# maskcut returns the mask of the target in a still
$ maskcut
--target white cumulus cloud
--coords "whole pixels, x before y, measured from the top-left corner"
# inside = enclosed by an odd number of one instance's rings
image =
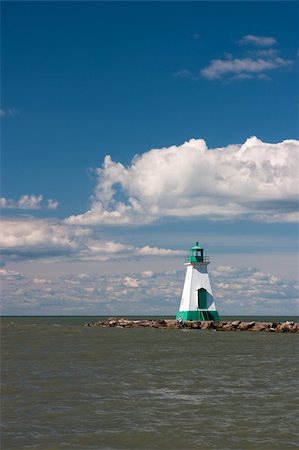
[[[259,47],[268,47],[276,44],[277,42],[275,38],[270,36],[259,36],[253,35],[247,34],[249,35],[245,35],[240,41],[240,44],[252,44]]]
[[[85,213],[69,217],[65,222],[72,225],[89,225],[112,224],[122,225],[150,223],[162,217],[204,217],[212,219],[227,219],[244,217],[265,222],[278,221],[285,222],[294,221],[298,208],[298,187],[299,141],[293,140],[286,140],[277,144],[265,143],[253,136],[243,144],[209,149],[203,139],[192,139],[179,146],[151,150],[134,158],[130,165],[126,167],[119,162],[113,162],[110,156],[106,156],[102,167],[96,170],[98,178],[90,209]],[[146,246],[141,252],[147,253]]]
[[[173,76],[177,78],[188,79],[195,81],[199,80],[200,76],[210,80],[221,80],[223,79],[232,81],[241,80],[251,80],[251,79],[268,81],[272,79],[269,76],[269,72],[292,68],[294,61],[279,56],[279,50],[277,47],[273,48],[277,43],[276,39],[271,36],[260,36],[248,34],[238,41],[239,46],[231,52],[226,52],[223,57],[215,58],[211,60],[208,64],[195,74],[186,68],[177,71]]]
[[[213,59],[208,66],[201,70],[201,75],[206,78],[211,80],[214,79],[220,79],[223,75],[230,74],[244,74],[242,75],[260,74],[266,71],[273,70],[285,67],[291,66],[294,62],[278,57],[265,59],[260,57],[258,58],[253,58],[247,57],[245,58],[239,58]]]
[[[38,284],[44,285],[49,284],[53,284],[53,281],[49,279],[39,278],[34,278],[33,281],[33,283]]]
[[[147,246],[142,247],[137,249],[137,253],[141,255],[147,255],[160,256],[177,255],[181,255],[185,253],[180,252],[182,251],[155,247],[151,247],[147,245]]]
[[[0,268],[0,280],[6,280],[11,281],[16,280],[20,280],[24,278],[24,276],[22,273],[11,270],[9,270],[5,268]]]
[[[0,208],[17,209],[37,210],[40,209],[57,209],[58,202],[52,199],[47,200],[46,204],[43,203],[43,195],[26,195],[21,196],[18,200],[14,200],[3,197],[0,198]]]
[[[93,230],[86,227],[68,225],[62,222],[56,221],[29,218],[20,220],[10,219],[3,219],[1,223],[0,232],[0,248],[3,258],[12,259],[27,259],[46,258],[55,261],[58,259],[82,261],[105,261],[114,257],[120,258],[158,256],[180,255],[180,251],[164,248],[147,246],[139,247],[132,245],[101,238],[99,238]]]
[[[22,220],[4,219],[1,224],[0,235],[0,246],[3,255],[7,254],[16,255],[22,255],[29,258],[43,255],[48,256],[78,252],[82,245],[82,242],[87,239],[91,232],[87,228],[73,227],[69,227],[64,224],[45,220],[32,220],[34,219]]]
[[[124,286],[132,288],[138,288],[139,286],[139,280],[136,278],[131,277],[129,276],[125,276],[122,282]]]

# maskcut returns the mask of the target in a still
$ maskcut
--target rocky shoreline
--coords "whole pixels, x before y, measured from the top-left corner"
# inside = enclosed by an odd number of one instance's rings
[[[121,318],[108,318],[108,319],[97,322],[93,324],[89,323],[84,326],[91,327],[102,327],[107,328],[111,327],[126,328],[148,328],[171,329],[191,329],[204,330],[227,331],[248,331],[257,332],[261,331],[266,332],[290,332],[294,333],[299,332],[299,324],[291,321],[281,322],[243,322],[238,320],[230,321],[185,321],[181,324],[174,320],[164,319],[166,320],[153,319],[145,320],[147,319],[132,320]]]

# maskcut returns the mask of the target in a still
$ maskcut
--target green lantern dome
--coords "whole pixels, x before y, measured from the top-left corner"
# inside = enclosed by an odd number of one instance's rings
[[[203,248],[198,244],[200,243],[196,242],[196,245],[191,248],[190,250],[200,250]]]

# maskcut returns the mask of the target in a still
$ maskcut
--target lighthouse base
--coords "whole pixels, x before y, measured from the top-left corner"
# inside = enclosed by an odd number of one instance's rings
[[[177,321],[180,317],[182,321],[205,321],[209,320],[218,321],[220,320],[218,312],[214,310],[215,311],[203,310],[195,310],[193,311],[178,311],[176,315],[176,319]]]

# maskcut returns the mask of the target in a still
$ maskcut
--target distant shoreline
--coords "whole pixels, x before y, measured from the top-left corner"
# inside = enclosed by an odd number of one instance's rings
[[[299,322],[299,316],[295,314],[285,315],[275,315],[267,314],[259,315],[249,314],[245,315],[241,314],[237,315],[221,314],[221,320],[226,321],[239,320],[244,321],[248,320],[249,321],[255,320],[258,321],[262,321],[263,318],[268,319],[264,321],[270,322],[273,318],[273,321],[285,321],[289,320],[290,321]],[[112,318],[111,313],[109,314],[79,314],[57,315],[53,314],[45,315],[33,314],[29,315],[9,314],[0,314],[0,318],[8,318],[12,317],[25,318],[39,318],[37,317],[46,318],[86,318]],[[174,314],[132,314],[128,315],[118,314],[113,314],[113,318],[122,318],[143,319],[147,318],[148,319],[152,318],[157,320],[159,319],[170,320],[174,318]]]

